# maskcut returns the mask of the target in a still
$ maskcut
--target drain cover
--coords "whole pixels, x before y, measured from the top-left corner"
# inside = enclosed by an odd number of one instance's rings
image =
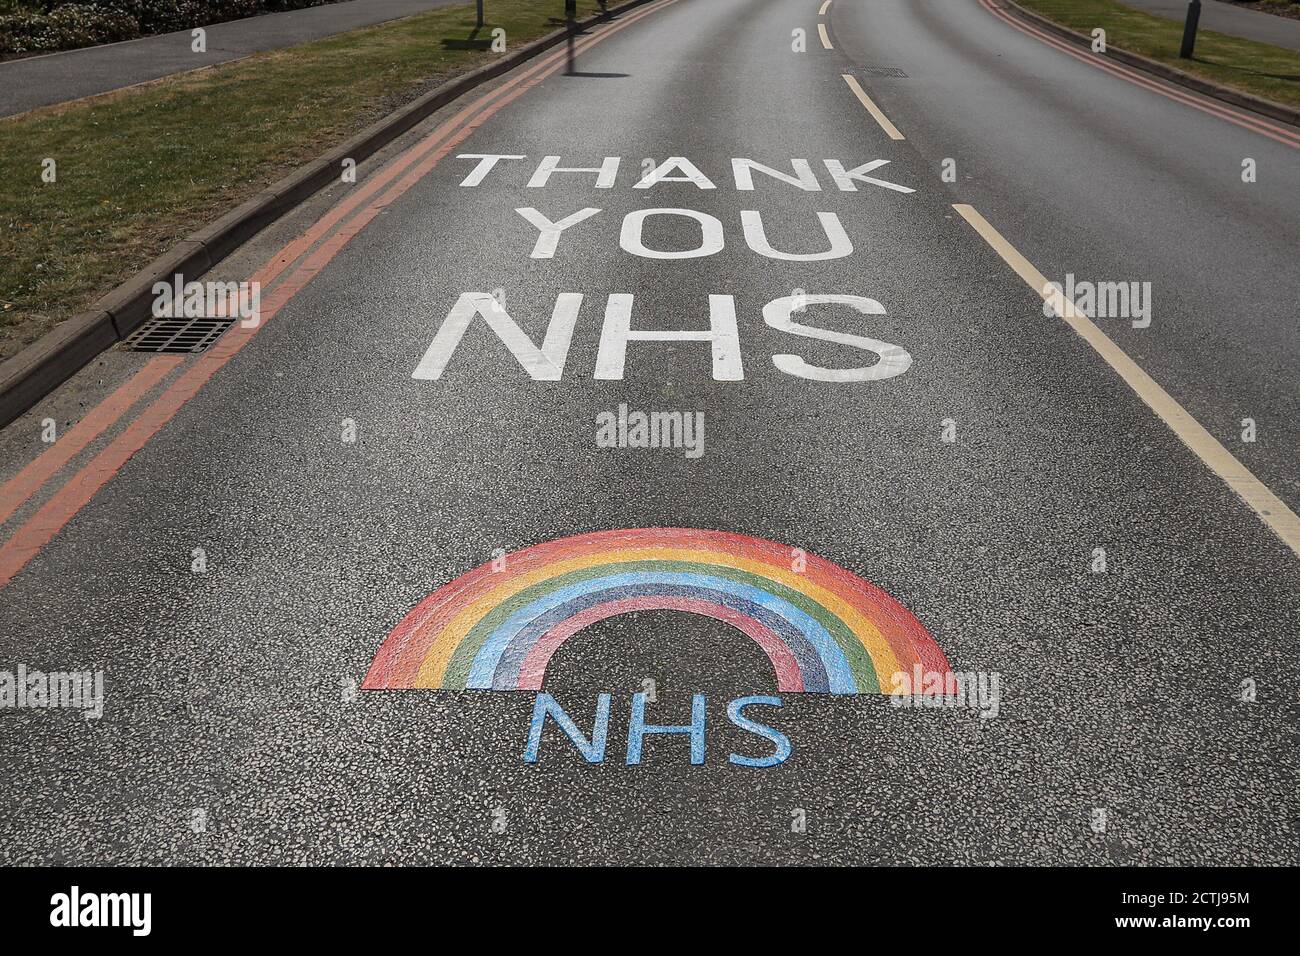
[[[871,77],[880,77],[907,78],[908,76],[902,69],[890,67],[864,67],[855,71],[860,74]]]
[[[151,320],[126,339],[126,349],[134,351],[160,353],[199,353],[206,349],[235,322],[236,317],[162,318]]]

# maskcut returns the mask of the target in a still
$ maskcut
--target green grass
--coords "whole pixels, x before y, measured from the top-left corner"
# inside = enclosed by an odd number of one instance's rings
[[[1106,29],[1107,45],[1142,55],[1227,86],[1293,107],[1300,107],[1300,52],[1200,29],[1192,61],[1178,58],[1184,23],[1143,13],[1114,0],[1015,0],[1021,5],[1088,36],[1096,26]]]
[[[136,88],[0,121],[0,359],[10,356],[59,322],[79,312],[194,229],[235,207],[262,188],[447,78],[489,62],[495,53],[442,49],[442,39],[468,39],[475,25],[473,4],[448,8]],[[562,15],[562,0],[486,0],[487,30],[504,27],[510,48],[555,29],[547,18]],[[42,161],[49,156],[57,162],[57,183],[41,181]],[[580,15],[595,11],[595,2],[582,0]]]

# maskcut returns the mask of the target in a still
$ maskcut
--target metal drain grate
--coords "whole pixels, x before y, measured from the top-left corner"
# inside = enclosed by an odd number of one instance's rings
[[[204,351],[223,333],[234,324],[236,316],[224,317],[162,318],[151,320],[127,338],[126,343],[127,350],[158,353],[198,353]]]
[[[908,78],[908,75],[901,68],[883,67],[863,67],[855,71],[864,76],[880,78]]]

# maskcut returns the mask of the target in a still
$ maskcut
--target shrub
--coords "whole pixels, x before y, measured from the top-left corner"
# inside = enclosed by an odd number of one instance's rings
[[[136,38],[140,33],[138,21],[123,12],[82,3],[61,5],[48,14],[21,12],[0,16],[0,54],[47,52]]]
[[[99,6],[132,17],[138,22],[142,35],[170,32],[254,15],[266,6],[258,0],[92,0]]]
[[[334,0],[79,0],[73,3],[62,0],[0,0],[0,55],[56,51],[181,30],[249,17],[264,12],[274,12],[320,5]]]

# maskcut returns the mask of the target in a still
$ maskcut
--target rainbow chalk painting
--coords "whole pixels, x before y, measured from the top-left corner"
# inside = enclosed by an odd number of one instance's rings
[[[905,607],[875,586],[834,563],[778,543],[739,534],[696,529],[652,528],[605,531],[541,543],[485,564],[442,587],[417,606],[387,637],[372,663],[363,686],[368,689],[541,690],[548,661],[563,642],[595,622],[632,611],[666,609],[699,614],[722,621],[757,642],[772,664],[779,692],[849,694],[888,692],[895,672],[911,674],[918,663],[922,671],[949,672],[948,660],[925,628]]]

